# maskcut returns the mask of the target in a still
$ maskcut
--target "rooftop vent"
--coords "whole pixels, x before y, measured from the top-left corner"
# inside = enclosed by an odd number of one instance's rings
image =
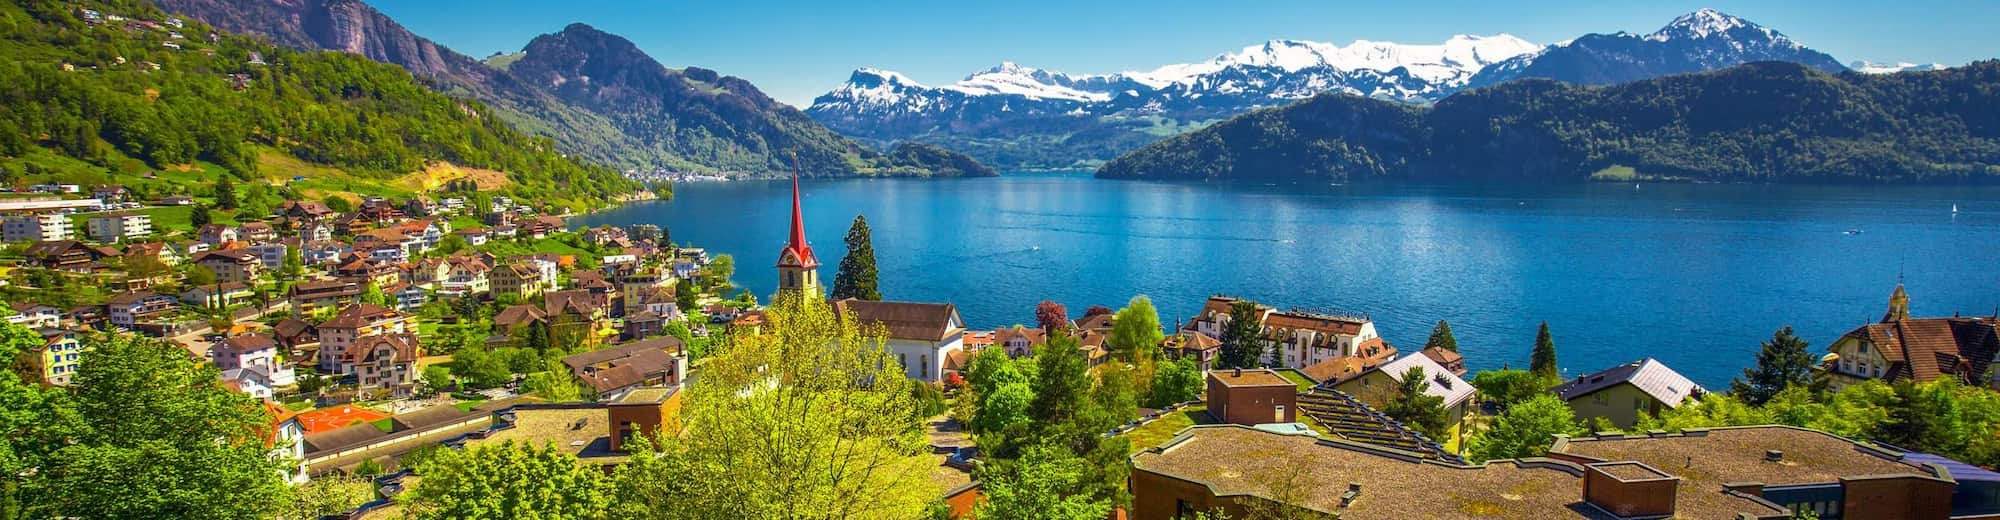
[[[1341,494],[1339,506],[1342,508],[1348,507],[1361,493],[1361,484],[1357,482],[1349,482],[1347,491]]]
[[[1763,459],[1768,462],[1779,462],[1783,460],[1783,452],[1780,450],[1767,450]]]

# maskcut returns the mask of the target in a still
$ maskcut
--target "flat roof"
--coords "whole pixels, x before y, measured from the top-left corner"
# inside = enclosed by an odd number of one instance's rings
[[[676,392],[677,387],[647,387],[630,390],[615,404],[658,404],[663,403]]]
[[[1276,434],[1238,425],[1205,425],[1191,427],[1164,446],[1149,449],[1130,458],[1134,469],[1206,485],[1218,497],[1249,495],[1270,496],[1273,482],[1297,468],[1307,495],[1300,505],[1339,515],[1342,520],[1429,518],[1613,518],[1582,500],[1582,466],[1549,459],[1501,460],[1477,467],[1418,460],[1415,455],[1340,440]],[[1725,499],[1697,504],[1682,503],[1676,514],[1688,518],[1731,518],[1741,511],[1770,515],[1779,511],[1755,501],[1722,495],[1717,487],[1714,494]],[[1339,501],[1351,482],[1361,485],[1360,496],[1344,508]]]
[[[494,432],[483,439],[468,439],[466,448],[489,444],[499,444],[511,440],[534,446],[553,445],[557,450],[595,462],[609,462],[622,461],[627,455],[609,451],[609,417],[607,409],[601,407],[579,408],[515,408],[511,411],[514,416],[513,427]]]
[[[1560,440],[1551,449],[1551,455],[1571,455],[1606,461],[1635,461],[1682,478],[1677,500],[1684,510],[1690,507],[1713,507],[1730,497],[1717,493],[1725,483],[1756,482],[1771,486],[1838,482],[1841,477],[1890,474],[1910,474],[1932,476],[1927,470],[1900,462],[1901,453],[1813,430],[1776,425],[1695,430],[1674,434],[1583,437]],[[1765,460],[1767,450],[1781,450],[1782,458],[1777,463]]]
[[[1295,387],[1296,385],[1273,370],[1265,369],[1247,369],[1241,370],[1225,369],[1208,371],[1209,376],[1215,378],[1226,386],[1237,387],[1268,386],[1276,386]]]

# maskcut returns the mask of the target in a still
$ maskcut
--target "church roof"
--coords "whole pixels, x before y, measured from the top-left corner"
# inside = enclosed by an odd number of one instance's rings
[[[818,267],[819,263],[806,239],[803,222],[798,183],[798,177],[795,172],[792,185],[793,203],[790,232],[787,245],[781,252],[778,267],[798,267],[806,269],[813,269]]]

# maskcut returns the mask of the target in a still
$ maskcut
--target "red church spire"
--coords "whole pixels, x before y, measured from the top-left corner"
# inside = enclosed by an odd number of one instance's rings
[[[817,268],[819,264],[811,248],[807,243],[804,229],[799,190],[799,182],[798,165],[795,152],[792,157],[794,164],[794,176],[792,182],[793,201],[790,234],[786,248],[782,251],[778,267],[793,266],[787,262],[795,258],[798,263],[794,266],[809,269]]]

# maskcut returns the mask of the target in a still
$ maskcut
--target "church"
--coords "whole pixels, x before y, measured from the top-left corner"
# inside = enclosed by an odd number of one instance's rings
[[[851,315],[867,327],[879,327],[887,333],[889,355],[897,359],[908,377],[914,380],[936,383],[963,367],[966,358],[962,344],[966,329],[954,305],[947,303],[864,301],[851,298],[830,302],[833,309],[842,320]],[[800,294],[822,299],[826,295],[817,270],[820,264],[806,238],[799,189],[799,177],[795,174],[792,180],[792,214],[787,244],[780,252],[777,267],[779,277],[778,296]]]

